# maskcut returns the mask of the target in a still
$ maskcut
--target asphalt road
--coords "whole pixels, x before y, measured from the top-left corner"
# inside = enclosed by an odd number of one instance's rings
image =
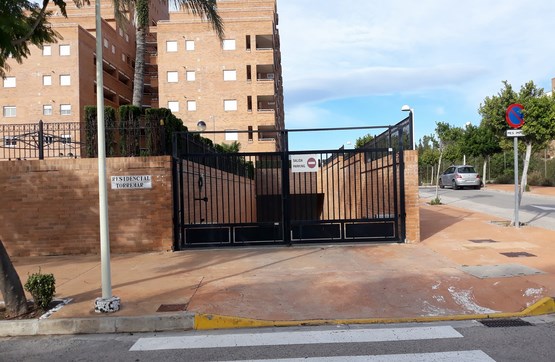
[[[466,189],[460,190],[453,190],[449,188],[439,189],[438,195],[442,203],[462,208],[474,210],[500,218],[513,221],[514,217],[515,202],[514,199],[514,193],[485,189],[477,190]],[[519,210],[519,222],[535,226],[555,230],[555,197],[549,196],[541,196],[528,193],[524,193]],[[436,191],[435,187],[420,187],[420,197],[427,198],[434,198]]]
[[[120,334],[0,338],[0,361],[174,361],[248,361],[327,362],[394,361],[398,362],[417,361],[539,361],[555,361],[555,346],[552,342],[552,337],[555,333],[555,316],[528,317],[520,321],[529,322],[527,326],[500,326],[493,328],[476,321],[422,324],[384,325],[352,325],[208,331],[188,331],[172,333]]]

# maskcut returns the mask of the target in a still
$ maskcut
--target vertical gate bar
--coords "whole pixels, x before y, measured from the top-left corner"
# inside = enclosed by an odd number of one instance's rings
[[[282,190],[282,215],[283,241],[291,246],[291,238],[290,201],[290,186],[289,163],[288,134],[287,130],[283,130],[279,132],[281,132],[283,140],[283,150],[281,154]]]
[[[398,197],[398,175],[397,153],[398,151],[394,151],[392,157],[393,178],[393,196],[394,200],[393,204],[394,212],[394,223],[396,235],[394,235],[398,238],[400,237],[399,220]]]
[[[184,246],[186,241],[185,234],[185,212],[184,189],[184,172],[183,161],[184,161],[182,157],[180,157],[179,170],[179,178],[180,198],[179,202],[180,208],[180,225],[181,231],[180,229],[181,239],[181,246]],[[189,162],[186,163],[189,164]]]
[[[363,153],[362,156],[361,167],[361,171],[364,165],[364,179],[363,181],[361,176],[361,186],[362,188],[363,186],[365,195],[364,194],[365,209],[363,213],[364,217],[368,218],[370,217],[369,212],[369,206],[368,204],[370,200],[369,201],[368,192],[369,187],[368,178],[369,177],[368,170],[368,162],[367,158],[366,153]]]
[[[353,204],[354,202],[354,208],[352,205],[351,210],[354,210],[354,219],[360,219],[357,200],[358,200],[357,195],[358,197],[357,190],[357,174],[361,171],[358,169],[357,154],[358,153],[353,153],[351,157],[353,161],[353,172],[352,170],[353,176],[353,181],[352,185],[354,196],[352,199]]]
[[[341,182],[342,178],[341,174],[343,170],[342,169],[342,165],[344,168],[344,155],[343,153],[342,157],[338,158],[337,169],[337,180],[339,181],[339,185],[343,185],[339,189],[339,194],[340,196],[338,200],[338,220],[341,221],[345,218],[345,209],[344,204],[346,197],[344,177],[343,178],[343,182]]]
[[[343,189],[343,199],[342,208],[343,214],[341,218],[343,222],[347,217],[347,206],[348,200],[347,189],[348,187],[347,182],[347,178],[345,174],[346,166],[347,162],[346,161],[346,154],[343,149],[342,166],[343,167],[339,169],[340,173],[342,173],[342,177]]]
[[[225,154],[225,171],[227,194],[227,207],[224,208],[227,210],[225,220],[226,224],[231,222],[231,195],[230,180],[230,176],[229,172],[230,168],[229,163],[230,165],[230,159],[229,155]]]
[[[382,217],[385,208],[384,201],[385,200],[384,196],[384,186],[385,182],[384,177],[384,157],[387,157],[388,153],[383,151],[382,150],[380,159],[377,162],[378,172],[379,178],[380,176],[381,181],[378,182],[378,198],[377,209],[378,207],[377,213]]]
[[[388,194],[387,201],[387,210],[390,217],[391,217],[391,208],[392,210],[391,203],[392,205],[393,201],[391,198],[391,187],[392,189],[391,181],[392,177],[391,170],[391,161],[395,155],[391,154],[391,160],[389,156],[387,158],[387,174],[386,172],[387,180],[387,196]],[[385,204],[384,206],[384,210],[386,208]],[[395,181],[392,182],[395,183]],[[395,209],[394,206],[393,209]]]
[[[202,174],[203,178],[203,191],[204,196],[200,195],[200,197],[208,197],[208,183],[207,170],[209,166],[206,164],[210,165],[210,163],[211,157],[205,153],[205,161],[202,166],[203,166],[203,170]],[[204,202],[205,201],[201,201],[198,203],[204,204],[204,222],[208,224],[208,210],[209,202],[211,203],[211,199],[207,200],[209,201]],[[202,212],[202,207],[201,210]]]
[[[399,135],[401,142],[399,153],[399,175],[400,207],[400,232],[401,242],[406,242],[406,222],[405,201],[404,182],[405,178],[404,171],[404,147],[402,137],[402,129],[399,130]]]
[[[172,155],[172,165],[171,163],[172,171],[172,184],[173,206],[173,243],[172,250],[180,250],[181,234],[180,230],[181,226],[179,222],[179,212],[180,214],[179,201],[180,189],[178,183],[178,168],[177,164],[178,160],[176,159],[175,155]]]
[[[232,176],[233,180],[232,184],[233,186],[232,190],[233,200],[233,223],[237,223],[237,196],[238,191],[237,176],[238,167],[237,166],[237,162],[238,160],[236,156],[232,156]]]
[[[339,154],[338,151],[335,155],[337,157],[332,159],[332,168],[331,172],[332,176],[332,196],[333,194],[332,205],[333,214],[332,219],[337,221],[338,217],[336,215],[337,210],[339,206],[337,205],[338,206],[335,205],[339,203],[338,199],[336,203],[336,198],[340,198],[340,195],[338,195],[339,191],[339,185],[337,185],[337,191],[334,189],[336,189],[335,174],[336,163],[338,163]]]
[[[218,208],[217,223],[224,223],[225,217],[225,210],[226,210],[224,197],[225,195],[225,181],[223,169],[224,169],[224,160],[222,154],[218,152],[218,169],[216,170],[217,180],[217,185],[216,192],[218,192]]]
[[[320,166],[319,172],[320,176],[320,190],[317,189],[317,194],[319,190],[324,196],[324,198],[322,208],[321,216],[319,216],[320,220],[326,219],[325,218],[325,214],[324,207],[325,209],[324,200],[328,201],[327,200],[327,194],[325,189],[324,188],[324,173],[323,175],[324,167],[324,163],[323,161],[324,155],[322,152],[320,155],[319,167]]]
[[[376,217],[377,213],[376,212],[376,206],[378,202],[376,191],[377,191],[378,178],[377,161],[378,160],[374,158],[377,156],[377,152],[375,148],[372,153],[372,157],[370,166],[371,170],[371,186],[372,194],[371,192],[372,200],[372,213],[373,217]],[[373,181],[375,177],[376,181]],[[376,187],[374,185],[375,183]]]

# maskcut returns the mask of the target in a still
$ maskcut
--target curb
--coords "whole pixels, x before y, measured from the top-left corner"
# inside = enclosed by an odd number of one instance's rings
[[[209,314],[196,314],[189,312],[171,314],[121,317],[42,319],[6,321],[0,322],[0,337],[47,335],[89,334],[102,333],[129,333],[194,330],[271,327],[306,326],[353,324],[382,324],[405,323],[420,323],[444,321],[454,321],[502,318],[515,318],[536,316],[555,313],[555,299],[550,297],[544,297],[536,303],[520,312],[512,313],[478,314],[443,316],[396,318],[337,319],[289,320],[265,320]]]
[[[431,316],[400,318],[379,318],[357,319],[342,319],[328,320],[322,319],[287,321],[263,320],[207,314],[199,314],[195,316],[194,329],[198,330],[219,329],[244,328],[269,327],[307,326],[328,325],[353,324],[382,324],[405,323],[420,323],[444,321],[455,321],[485,319],[515,318],[526,317],[555,313],[555,302],[554,298],[548,297],[544,297],[529,307],[520,312],[510,313],[477,314],[442,316]]]
[[[193,329],[195,316],[193,313],[185,312],[186,313],[173,314],[124,317],[75,318],[51,319],[41,319],[6,321],[0,322],[0,337],[17,336],[52,335],[83,334],[106,333],[127,333],[150,332],[181,330],[188,330]]]

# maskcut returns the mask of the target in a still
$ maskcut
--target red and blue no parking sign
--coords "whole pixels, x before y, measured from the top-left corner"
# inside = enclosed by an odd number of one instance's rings
[[[512,104],[507,108],[506,115],[506,120],[508,124],[511,128],[517,129],[523,126],[524,122],[524,118],[523,111],[524,107],[520,104]]]

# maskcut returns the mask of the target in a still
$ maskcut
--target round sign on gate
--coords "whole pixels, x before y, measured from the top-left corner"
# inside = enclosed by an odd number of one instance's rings
[[[524,118],[523,111],[524,107],[520,104],[512,104],[507,108],[506,115],[506,120],[508,124],[511,128],[517,129],[523,126],[524,122]]]
[[[317,163],[315,158],[312,157],[307,160],[307,166],[312,169],[316,167]]]

